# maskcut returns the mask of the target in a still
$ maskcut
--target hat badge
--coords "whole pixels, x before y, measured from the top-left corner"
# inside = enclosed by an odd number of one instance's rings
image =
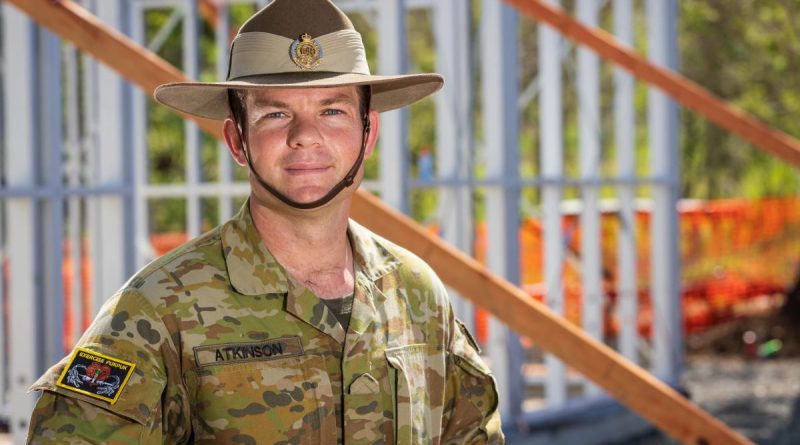
[[[300,68],[306,70],[311,70],[320,64],[323,54],[322,49],[318,41],[314,39],[308,34],[304,33],[299,38],[292,42],[290,49],[290,56],[292,61]]]

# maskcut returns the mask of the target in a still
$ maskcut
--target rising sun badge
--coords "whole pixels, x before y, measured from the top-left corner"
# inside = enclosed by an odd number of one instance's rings
[[[302,69],[307,70],[311,70],[320,64],[323,54],[320,44],[308,34],[304,33],[297,40],[293,41],[290,47],[290,57],[295,64]]]

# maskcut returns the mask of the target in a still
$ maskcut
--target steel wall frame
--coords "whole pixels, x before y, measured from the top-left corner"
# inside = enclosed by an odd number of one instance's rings
[[[0,192],[4,200],[4,236],[8,265],[9,329],[14,334],[10,339],[9,388],[0,387],[8,403],[0,411],[6,415],[16,443],[24,443],[29,417],[36,396],[27,391],[37,376],[66,354],[64,333],[68,310],[72,311],[71,321],[74,330],[81,330],[79,314],[84,310],[82,295],[89,291],[94,297],[90,312],[95,313],[105,298],[109,297],[132,272],[133,262],[119,252],[132,252],[131,189],[127,168],[131,151],[126,124],[128,85],[115,73],[87,59],[80,64],[71,46],[38,27],[14,8],[2,5],[4,55],[11,56],[15,62],[3,64],[4,78],[15,80],[4,84],[5,185]],[[117,2],[97,2],[96,14],[121,31],[127,28],[120,18],[128,15]],[[94,258],[90,289],[83,288],[81,252],[84,241]],[[65,287],[64,260],[71,260],[71,286]],[[62,297],[69,290],[74,298],[68,308]],[[83,110],[79,106],[78,93],[84,95]],[[82,128],[77,114],[84,115]],[[100,112],[107,109],[119,110],[115,113]],[[66,246],[71,246],[71,253],[66,257]],[[81,210],[83,202],[86,208],[85,219]],[[79,92],[79,76],[84,81]]]
[[[581,191],[580,219],[582,234],[581,269],[584,292],[583,316],[584,330],[598,338],[602,332],[602,302],[599,248],[599,186],[616,186],[619,203],[619,252],[618,315],[623,323],[619,345],[620,352],[635,363],[641,363],[641,355],[649,356],[650,370],[667,382],[676,384],[680,369],[681,330],[680,321],[679,257],[677,250],[677,147],[678,129],[676,107],[651,88],[648,109],[649,136],[651,152],[656,153],[648,176],[637,176],[635,169],[633,88],[633,78],[625,72],[615,71],[614,98],[617,177],[602,177],[599,167],[599,75],[596,55],[578,47],[576,82],[579,116],[579,177],[575,180],[564,180],[564,124],[562,115],[552,110],[562,110],[561,49],[567,42],[548,26],[539,26],[541,159],[542,169],[542,195],[544,216],[546,299],[555,312],[563,313],[564,291],[562,282],[565,253],[559,206],[565,188],[575,186]],[[642,341],[636,330],[637,302],[636,270],[635,191],[638,186],[648,186],[653,190],[654,222],[650,236],[660,244],[651,251],[652,271],[657,276],[651,286],[652,304],[665,314],[653,324],[661,330],[655,334],[651,354],[640,354]],[[673,1],[647,1],[648,39],[652,44],[650,58],[673,70],[677,70],[677,3]],[[548,405],[569,412],[567,390],[569,383],[563,364],[548,356],[546,360],[548,377],[545,386]],[[633,46],[633,3],[629,0],[616,0],[611,4],[614,16],[614,32],[625,42]],[[576,4],[576,19],[596,27],[599,9],[608,2],[597,0],[579,0]],[[587,384],[585,394],[604,397],[594,385]],[[545,416],[526,416],[535,422]]]
[[[474,226],[472,196],[474,191],[470,183],[473,179],[474,163],[472,157],[475,144],[470,130],[472,126],[473,94],[474,79],[472,75],[473,59],[469,45],[465,43],[470,41],[469,31],[471,12],[470,4],[461,0],[440,0],[434,3],[433,12],[434,33],[437,49],[437,71],[445,77],[446,82],[442,90],[434,97],[436,109],[436,152],[437,164],[436,178],[441,181],[458,181],[461,185],[457,187],[438,187],[438,220],[440,224],[440,236],[464,252],[472,252]],[[473,305],[450,290],[455,312],[471,331],[475,329]]]

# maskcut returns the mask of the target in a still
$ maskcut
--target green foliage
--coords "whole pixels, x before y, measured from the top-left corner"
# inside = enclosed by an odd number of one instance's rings
[[[186,230],[186,200],[182,198],[169,198],[167,199],[152,199],[148,200],[148,210],[150,233],[174,232],[182,232]]]
[[[767,0],[734,2],[719,0],[681,2],[681,18],[680,41],[682,73],[736,106],[753,114],[765,122],[795,137],[800,136],[800,43],[796,27],[800,20],[800,2],[796,0]],[[697,198],[713,198],[742,196],[750,198],[793,195],[800,192],[800,177],[796,169],[775,157],[759,150],[738,137],[720,129],[694,113],[684,111],[682,132],[683,180],[683,195]]]
[[[181,183],[185,181],[184,123],[181,117],[150,99],[148,103],[148,167],[149,183],[156,184]]]

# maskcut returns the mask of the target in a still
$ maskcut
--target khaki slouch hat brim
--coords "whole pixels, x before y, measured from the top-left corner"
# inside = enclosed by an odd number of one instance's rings
[[[378,111],[386,111],[409,105],[439,90],[443,84],[442,76],[434,73],[402,75],[370,75],[361,36],[355,30],[349,18],[329,0],[276,0],[250,18],[242,27],[232,43],[228,79],[223,82],[184,82],[161,85],[155,90],[155,98],[158,102],[184,113],[217,120],[225,119],[229,112],[227,91],[269,88],[310,88],[370,85],[372,93],[371,106]]]

